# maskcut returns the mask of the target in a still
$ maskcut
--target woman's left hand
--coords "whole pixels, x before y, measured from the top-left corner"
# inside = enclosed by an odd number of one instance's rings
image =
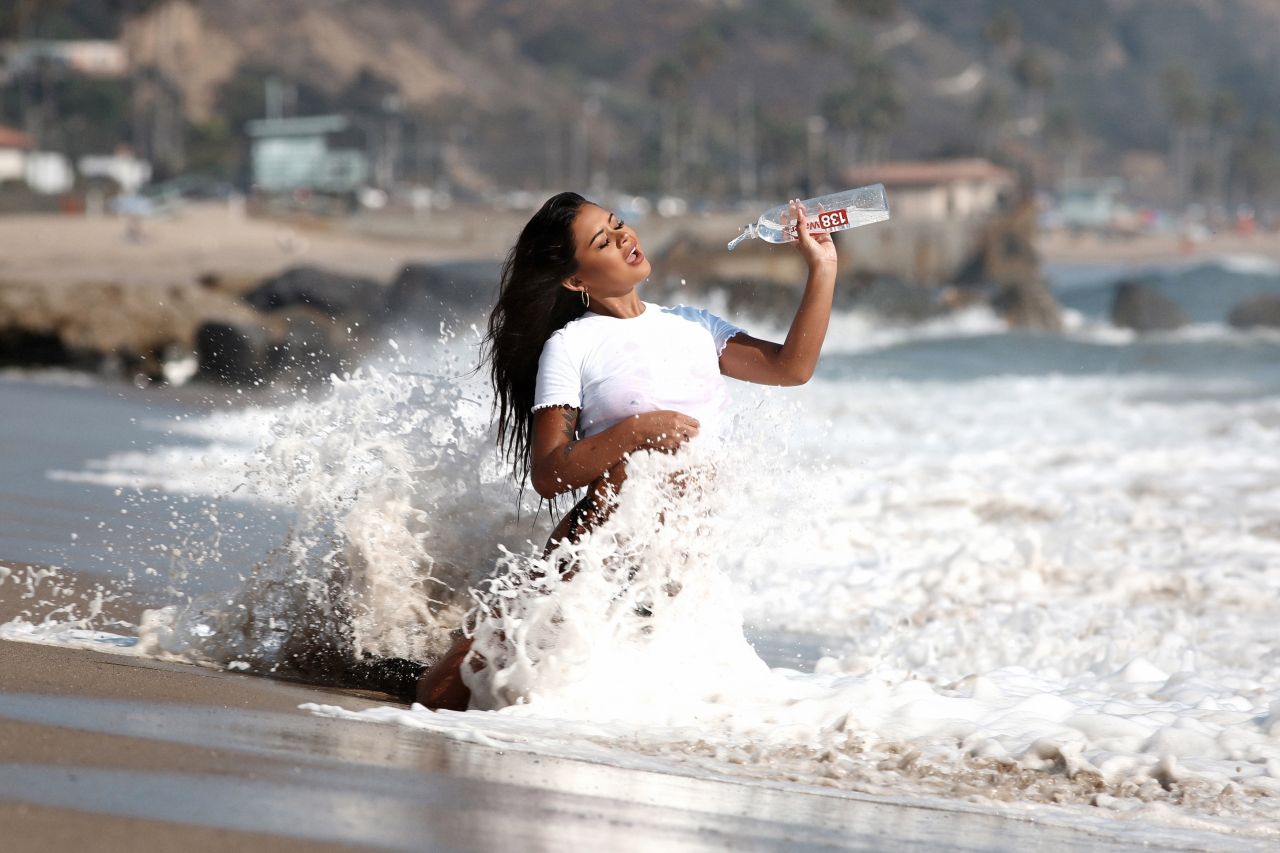
[[[808,267],[808,274],[800,304],[783,344],[756,339],[744,334],[736,334],[729,339],[720,356],[721,373],[750,382],[775,385],[797,385],[806,383],[813,375],[828,328],[836,282],[837,251],[829,233],[811,233],[808,229],[808,218],[802,202],[793,199],[790,203],[789,215],[796,228],[796,244]]]
[[[828,264],[834,266],[837,261],[837,253],[835,245],[830,234],[824,232],[814,233],[809,231],[807,213],[801,200],[791,200],[790,205],[791,220],[796,224],[797,239],[796,244],[808,267],[813,270]]]

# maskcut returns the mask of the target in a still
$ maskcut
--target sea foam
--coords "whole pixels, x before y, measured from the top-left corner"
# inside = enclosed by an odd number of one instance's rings
[[[575,755],[585,741],[612,760],[886,793],[1077,804],[1168,822],[1187,819],[1263,836],[1280,786],[1280,630],[1273,607],[1280,585],[1280,400],[1214,377],[1194,380],[1137,372],[1117,376],[999,375],[961,381],[867,378],[843,368],[791,392],[735,386],[736,428],[726,447],[692,444],[677,456],[638,455],[611,519],[581,543],[541,555],[548,522],[527,494],[519,503],[492,441],[484,383],[413,359],[339,380],[330,393],[241,421],[240,451],[211,466],[294,518],[290,535],[229,600],[193,600],[153,614],[140,635],[146,648],[270,671],[325,643],[348,652],[430,657],[473,604],[480,615],[472,631],[486,666],[467,675],[482,713],[448,714],[394,708],[358,715],[541,751]],[[743,635],[803,636],[822,650],[797,669],[766,666]],[[150,463],[118,460],[140,472]]]

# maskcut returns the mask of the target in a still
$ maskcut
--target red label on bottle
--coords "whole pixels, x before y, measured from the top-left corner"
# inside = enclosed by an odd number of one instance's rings
[[[811,214],[808,220],[808,228],[810,232],[819,232],[835,230],[849,225],[849,218],[846,207],[836,210],[819,212],[815,214]],[[796,229],[793,224],[789,229],[790,236],[795,239]]]

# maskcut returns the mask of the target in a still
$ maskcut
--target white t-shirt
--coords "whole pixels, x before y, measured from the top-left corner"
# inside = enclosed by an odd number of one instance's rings
[[[700,421],[699,436],[719,437],[727,426],[728,392],[719,368],[719,357],[729,339],[743,330],[704,310],[685,306],[665,307],[643,302],[644,311],[635,318],[616,318],[589,312],[553,333],[541,351],[533,410],[560,405],[580,409],[579,432],[584,438],[602,432],[629,416],[662,410],[676,410]]]

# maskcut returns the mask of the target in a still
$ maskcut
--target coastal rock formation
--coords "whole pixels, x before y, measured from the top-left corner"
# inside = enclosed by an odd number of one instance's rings
[[[246,302],[261,311],[268,312],[299,305],[307,306],[330,318],[369,318],[381,313],[384,293],[380,284],[374,280],[342,274],[309,266],[296,266],[264,281],[255,289],[244,296]]]
[[[196,333],[196,352],[199,376],[206,380],[231,384],[252,384],[265,380],[271,348],[271,342],[266,329],[251,323],[208,322],[202,325]]]
[[[281,313],[284,325],[283,336],[271,347],[268,364],[273,376],[300,385],[354,368],[356,361],[357,339],[345,333],[346,326],[300,305]]]
[[[434,335],[440,332],[442,323],[448,328],[453,328],[464,318],[473,319],[482,315],[496,298],[501,270],[499,264],[487,260],[437,264],[410,264],[403,267],[390,287],[385,299],[385,319],[388,323],[416,327],[425,334]]]
[[[961,287],[955,292],[965,294],[956,304],[966,304],[972,301],[974,292],[990,293],[988,300],[991,308],[1006,320],[1010,327],[1055,332],[1062,329],[1061,307],[1040,276],[1039,258],[1034,246],[1037,223],[1037,207],[1032,199],[1024,198],[993,218],[986,225],[971,260],[957,273],[954,283]]]
[[[1037,281],[1040,274],[1040,260],[1035,248],[1038,210],[1033,200],[1025,199],[994,216],[987,222],[978,238],[976,247],[970,259],[954,277],[954,283],[961,285],[985,284],[1008,285]]]
[[[1010,327],[1015,328],[1056,332],[1062,329],[1061,309],[1045,284],[1039,281],[1026,281],[1007,285],[1000,289],[991,300],[991,307],[1006,320]]]
[[[1140,332],[1166,331],[1180,328],[1187,323],[1186,315],[1176,303],[1151,286],[1135,281],[1125,281],[1117,285],[1111,309],[1111,320],[1114,325]]]
[[[247,375],[258,381],[267,378],[302,385],[354,367],[360,342],[366,340],[385,318],[388,289],[375,280],[305,265],[293,267],[267,279],[245,295],[243,300],[271,320],[266,349],[258,345],[260,336],[242,337],[241,348],[218,339],[223,352],[208,348],[201,349],[201,375],[227,382],[243,381]],[[250,374],[244,372],[247,365],[239,363],[239,359],[258,359]],[[206,367],[205,355],[213,359]],[[242,327],[238,330],[247,335],[249,330]]]
[[[1243,302],[1233,308],[1229,314],[1228,321],[1233,327],[1245,329],[1259,327],[1280,328],[1280,294],[1267,294],[1254,297]]]
[[[943,291],[887,278],[878,278],[868,281],[842,282],[842,287],[837,290],[839,309],[866,311],[884,319],[899,322],[922,322],[947,313],[951,308],[943,299]]]
[[[167,352],[192,350],[198,327],[204,323],[251,324],[256,312],[229,295],[191,285],[149,286],[112,282],[89,283],[53,282],[4,282],[0,284],[0,362],[20,365],[62,366],[113,373],[138,374],[153,380],[161,378]]]

